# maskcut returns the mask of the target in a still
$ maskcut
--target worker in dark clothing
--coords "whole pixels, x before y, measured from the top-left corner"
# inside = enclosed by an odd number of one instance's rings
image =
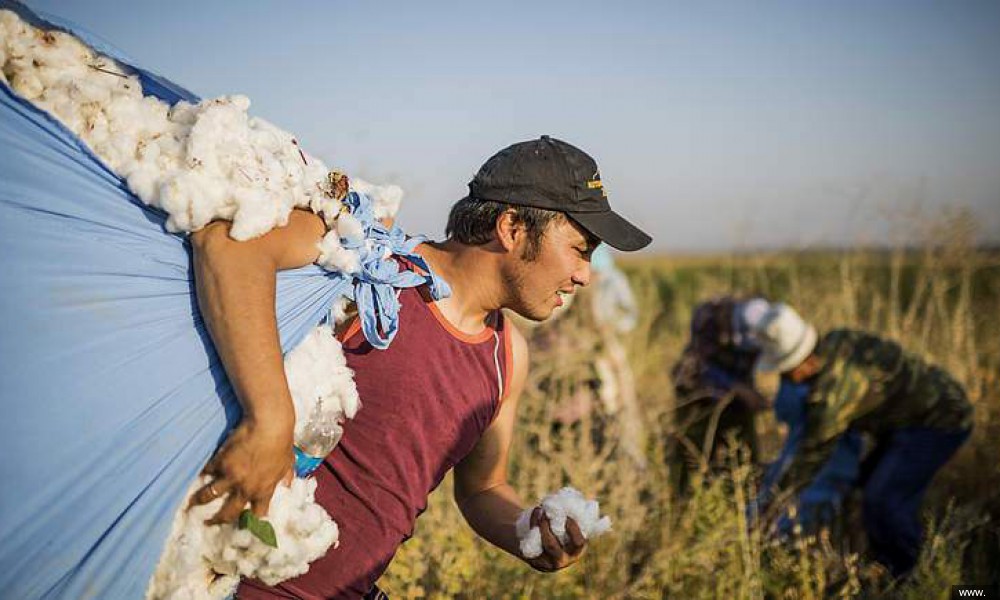
[[[747,322],[758,318],[769,305],[763,298],[719,297],[700,303],[695,308],[692,315],[690,340],[672,370],[676,402],[673,427],[676,437],[689,461],[706,465],[712,462],[722,442],[730,435],[750,449],[752,459],[756,458],[758,443],[754,425],[755,413],[768,408],[768,401],[754,388],[753,367],[760,351],[748,334]],[[685,472],[681,477],[681,486],[687,481]]]

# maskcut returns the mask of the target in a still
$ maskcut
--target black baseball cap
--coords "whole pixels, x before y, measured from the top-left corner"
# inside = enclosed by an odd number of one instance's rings
[[[533,207],[563,212],[575,222],[602,241],[619,250],[628,251],[640,250],[651,242],[651,237],[633,225],[610,208],[595,160],[581,150],[563,141],[544,135],[539,139],[516,143],[498,152],[486,161],[469,184],[469,194],[472,198]]]

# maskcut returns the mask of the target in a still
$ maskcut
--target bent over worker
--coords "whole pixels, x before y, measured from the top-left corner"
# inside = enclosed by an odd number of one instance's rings
[[[863,488],[863,520],[874,558],[888,567],[895,576],[905,575],[915,566],[921,545],[920,505],[932,478],[968,438],[972,424],[972,407],[962,386],[946,371],[901,348],[896,342],[862,331],[835,329],[820,337],[816,329],[785,304],[776,303],[753,325],[753,334],[763,349],[757,369],[781,373],[780,394],[804,409],[805,425],[795,451],[789,455],[774,478],[774,485],[794,489],[802,488],[816,477],[842,444],[844,436],[856,431],[869,436],[875,445],[862,465],[860,483]]]
[[[649,237],[610,209],[595,160],[571,144],[547,136],[503,149],[487,161],[469,184],[469,194],[450,209],[445,242],[422,244],[415,249],[432,271],[450,285],[451,296],[434,302],[423,288],[400,292],[399,331],[389,349],[373,350],[354,324],[342,334],[345,355],[364,407],[346,428],[339,446],[317,471],[317,500],[341,526],[341,545],[313,563],[306,574],[273,587],[246,581],[238,591],[239,598],[354,598],[369,595],[399,546],[410,536],[429,495],[451,468],[455,467],[455,498],[467,522],[486,540],[520,558],[514,523],[526,505],[507,482],[507,459],[528,362],[526,343],[500,310],[505,308],[531,320],[545,320],[577,287],[589,284],[591,251],[602,241],[622,250],[636,250],[650,243]],[[199,502],[211,501],[215,492],[229,494],[216,520],[233,521],[248,501],[258,511],[292,467],[293,410],[275,332],[274,309],[274,271],[312,263],[325,228],[319,216],[296,210],[288,225],[250,242],[234,242],[227,234],[228,223],[216,223],[192,236],[199,302],[215,344],[244,407],[244,418],[205,470],[214,480],[199,492]],[[542,528],[544,554],[525,562],[542,571],[554,571],[574,563],[586,544],[576,524],[569,523],[570,541],[560,545],[537,507],[532,522]]]
[[[754,386],[753,369],[760,350],[747,331],[748,318],[756,318],[768,308],[767,300],[759,297],[722,296],[701,301],[693,309],[690,324],[690,338],[681,355],[671,369],[675,395],[674,423],[677,438],[685,447],[687,456],[697,462],[712,463],[723,439],[735,434],[735,441],[746,445],[753,461],[757,456],[758,441],[755,426],[755,414],[767,408],[769,403]],[[681,471],[680,485],[687,485],[686,462]]]

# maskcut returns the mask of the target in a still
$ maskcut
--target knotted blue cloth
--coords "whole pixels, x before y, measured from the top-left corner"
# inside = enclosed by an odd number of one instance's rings
[[[142,599],[187,488],[240,416],[240,407],[204,326],[194,295],[190,248],[186,237],[165,232],[165,214],[146,206],[71,132],[0,82],[0,408],[0,594],[5,598]],[[387,345],[399,324],[393,288],[427,284],[435,297],[448,292],[443,280],[404,271],[388,254],[402,254],[429,273],[427,266],[413,251],[419,241],[376,222],[367,198],[352,192],[347,207],[365,226],[369,241],[359,240],[363,269],[351,278],[312,266],[278,273],[276,307],[282,351],[288,352],[327,316],[337,297],[356,297],[365,325],[364,332],[377,348]],[[35,26],[68,31],[138,72],[146,93],[169,103],[198,101],[197,96],[159,76],[139,68],[113,47],[55,18],[41,18],[19,3],[0,0],[0,9],[10,9]]]
[[[408,237],[396,226],[388,227],[375,218],[373,206],[366,196],[351,191],[343,202],[353,216],[361,221],[365,234],[357,239],[341,238],[341,244],[347,249],[359,253],[360,271],[354,274],[353,294],[348,297],[356,301],[363,331],[368,342],[377,349],[385,349],[394,337],[399,325],[398,317],[399,305],[397,294],[398,289],[426,285],[433,299],[439,299],[450,295],[450,289],[445,281],[434,274],[422,256],[415,252],[416,246],[426,240],[423,236]],[[424,274],[401,268],[399,264],[391,255],[404,258],[422,270]]]

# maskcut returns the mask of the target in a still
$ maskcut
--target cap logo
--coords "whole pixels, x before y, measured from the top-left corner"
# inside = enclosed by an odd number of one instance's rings
[[[594,171],[596,172],[592,175],[592,179],[586,182],[587,188],[590,189],[601,189],[602,193],[602,196],[607,197],[606,190],[604,190],[599,171]]]

